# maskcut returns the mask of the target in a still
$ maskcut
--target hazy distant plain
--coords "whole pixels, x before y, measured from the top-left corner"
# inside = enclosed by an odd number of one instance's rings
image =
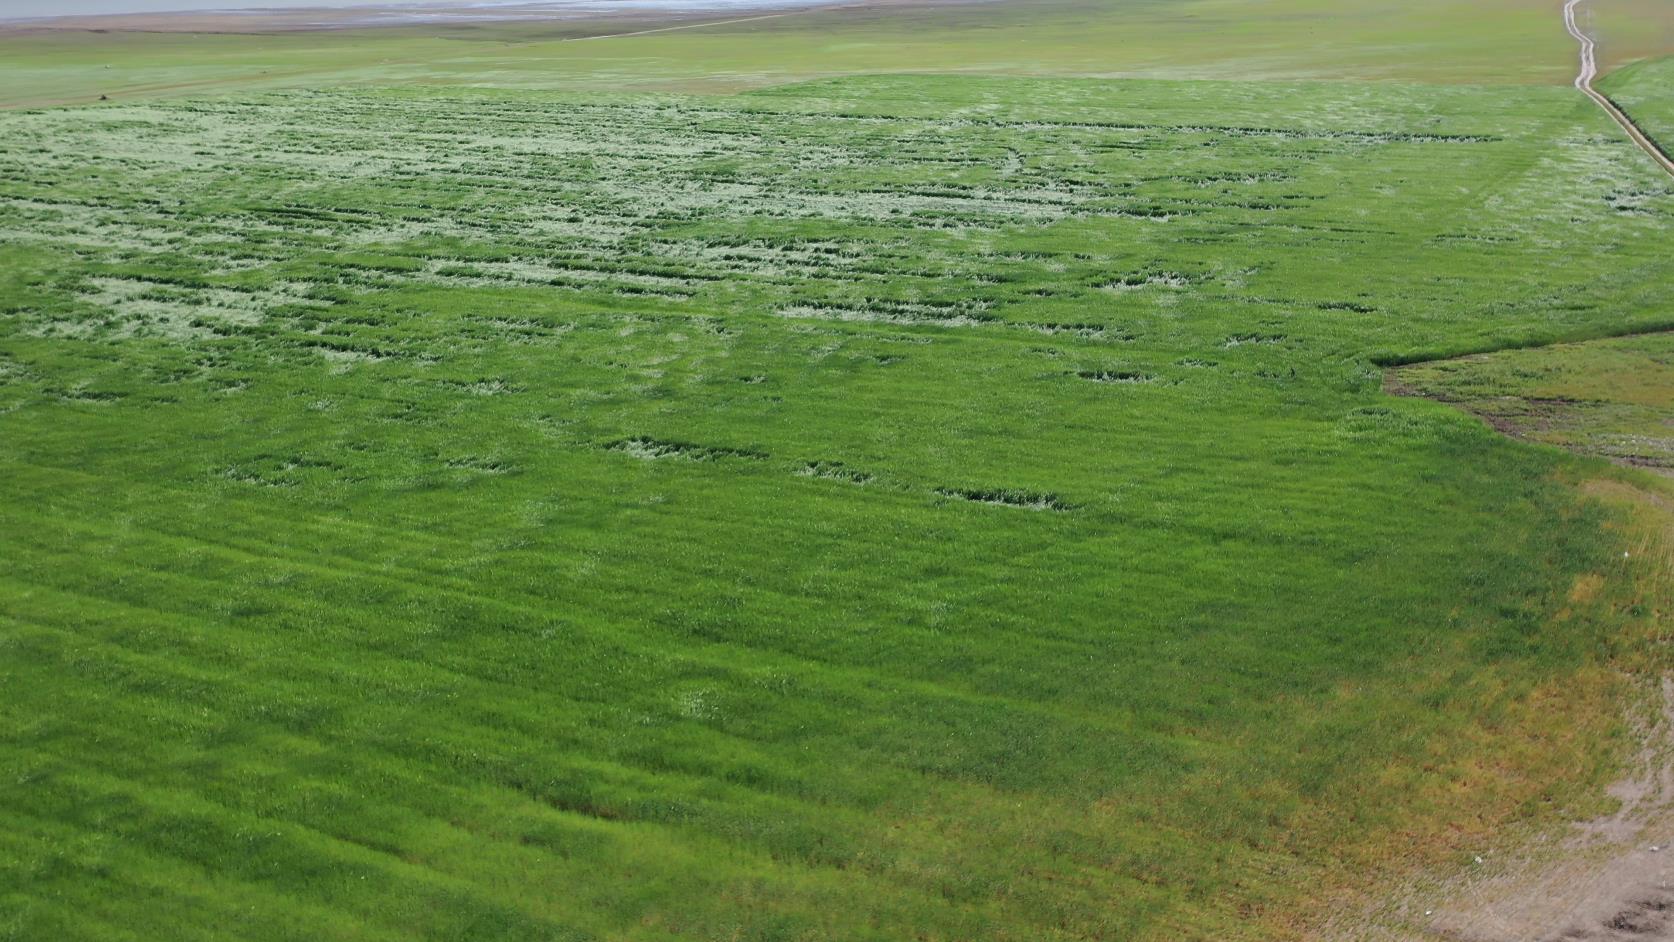
[[[42,0],[0,0],[0,21],[87,15],[100,16],[233,10],[312,9],[341,10],[363,8],[380,20],[390,17],[377,14],[394,13],[402,19],[516,18],[561,16],[598,12],[653,12],[665,10],[712,10],[719,11],[816,5],[824,0],[537,0],[478,0],[474,2],[451,2],[440,0],[394,3],[377,3],[364,0],[64,0],[55,3]]]
[[[185,10],[248,9],[259,8],[346,7],[366,4],[327,0],[67,0],[49,3],[42,0],[0,0],[0,19],[16,19],[73,15],[100,15],[167,12]]]

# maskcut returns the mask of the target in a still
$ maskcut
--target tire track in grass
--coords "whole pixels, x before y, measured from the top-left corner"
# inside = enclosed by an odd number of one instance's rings
[[[1596,41],[1581,28],[1577,21],[1577,9],[1584,0],[1567,0],[1563,12],[1566,29],[1580,43],[1580,64],[1575,86],[1596,103],[1624,130],[1637,146],[1648,154],[1659,167],[1674,176],[1674,160],[1653,141],[1607,96],[1594,88],[1593,82],[1598,76],[1596,57]]]

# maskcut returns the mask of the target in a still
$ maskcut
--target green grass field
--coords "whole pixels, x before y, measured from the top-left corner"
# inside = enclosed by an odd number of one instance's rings
[[[1606,78],[1602,85],[1603,90],[1623,109],[1630,114],[1639,127],[1666,152],[1674,152],[1674,56],[1639,61]]]
[[[1674,186],[1563,78],[1573,52],[1546,5],[1446,5],[1455,46],[1391,29],[1396,4],[1371,4],[1352,22],[1285,0],[1342,31],[1309,62],[1240,3],[1192,2],[1201,23],[1154,4],[1156,65],[1093,65],[1117,24],[992,10],[980,36],[928,11],[920,31],[858,13],[820,34],[813,14],[746,28],[545,45],[342,32],[275,38],[262,60],[251,37],[11,36],[0,41],[7,104],[96,96],[95,63],[138,100],[0,113],[0,939],[1135,940],[1300,938],[1420,868],[1456,868],[1506,836],[1593,810],[1629,745],[1624,672],[1657,666],[1658,558],[1623,553],[1631,514],[1573,486],[1628,471],[1512,440],[1448,406],[1384,392],[1385,365],[1674,327]],[[1432,83],[1166,80],[839,73],[926,70],[1208,73],[1236,18],[1273,76],[1432,77]],[[1650,123],[1661,78],[1653,63],[1608,89]],[[1654,22],[1655,8],[1621,0],[1610,23]],[[409,59],[368,66],[372,46]]]
[[[617,28],[593,23],[520,24],[215,35],[117,32],[0,33],[0,106],[86,103],[103,94],[119,99],[194,96],[240,89],[355,85],[436,84],[558,90],[732,91],[839,75],[914,72],[1296,81],[1334,79],[1451,83],[1565,85],[1574,75],[1574,48],[1547,0],[1355,0],[1351,10],[1334,0],[1014,0],[989,2],[812,11],[710,27],[576,42],[575,38]],[[1674,50],[1674,21],[1664,0],[1591,0],[1587,20],[1602,39],[1606,66]],[[621,31],[663,24],[630,22]]]
[[[1669,417],[1674,411],[1674,334],[1657,333],[1581,343],[1513,350],[1409,367],[1398,372],[1394,380],[1406,391],[1458,404],[1512,434],[1641,467],[1667,472],[1674,471],[1674,441],[1669,434]]]

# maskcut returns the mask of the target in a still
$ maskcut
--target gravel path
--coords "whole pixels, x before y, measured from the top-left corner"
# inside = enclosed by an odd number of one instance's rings
[[[1563,10],[1566,29],[1581,44],[1580,67],[1575,83],[1576,87],[1601,107],[1628,133],[1629,137],[1665,171],[1674,176],[1674,161],[1637,127],[1629,117],[1608,97],[1594,88],[1593,83],[1598,74],[1596,59],[1596,42],[1577,23],[1577,9],[1584,0],[1567,0]]]

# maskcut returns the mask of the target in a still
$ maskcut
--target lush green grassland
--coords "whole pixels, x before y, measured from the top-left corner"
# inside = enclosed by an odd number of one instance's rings
[[[724,99],[530,95],[479,91],[317,93],[0,115],[0,691],[0,932],[15,938],[1019,939],[1272,938],[1382,866],[1470,851],[1493,828],[1579,799],[1614,755],[1602,671],[1639,619],[1605,515],[1557,480],[1564,463],[1435,404],[1384,397],[1374,362],[1668,323],[1674,189],[1572,91],[872,77]],[[1603,575],[1597,610],[1558,619],[1572,581]]]
[[[236,88],[311,87],[350,84],[441,83],[548,89],[623,89],[732,90],[834,75],[899,71],[1249,79],[1369,79],[1437,82],[1566,84],[1574,75],[1576,48],[1547,0],[1358,0],[1351,6],[1331,0],[1014,0],[830,10],[584,42],[577,37],[691,23],[691,19],[343,30],[269,35],[65,32],[0,34],[0,106],[179,96]],[[1593,0],[1586,9],[1588,26],[1601,36],[1606,64],[1674,50],[1674,22],[1665,0]]]

